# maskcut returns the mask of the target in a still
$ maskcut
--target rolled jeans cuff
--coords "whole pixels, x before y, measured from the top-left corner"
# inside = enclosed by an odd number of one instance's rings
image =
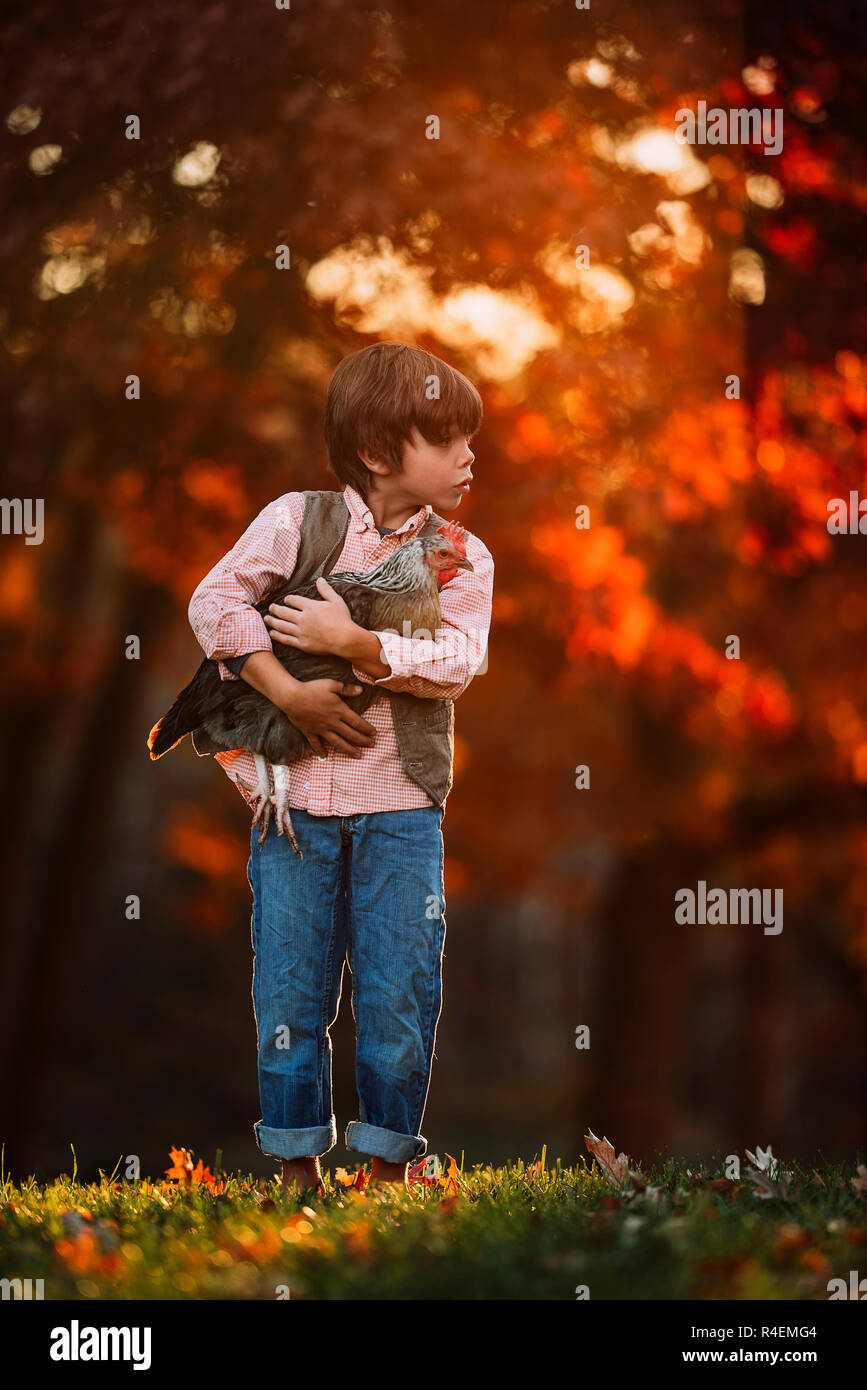
[[[408,1162],[423,1156],[427,1150],[427,1140],[422,1136],[414,1136],[402,1134],[362,1122],[354,1121],[348,1124],[345,1136],[346,1147],[365,1154],[382,1158],[386,1161],[395,1163]]]
[[[257,1144],[264,1155],[285,1159],[292,1159],[302,1157],[320,1157],[335,1146],[337,1135],[335,1118],[332,1114],[330,1125],[293,1129],[276,1129],[265,1126],[260,1120],[253,1126]]]

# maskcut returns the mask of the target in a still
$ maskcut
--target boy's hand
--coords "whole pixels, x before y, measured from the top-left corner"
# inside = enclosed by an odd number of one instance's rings
[[[375,728],[349,707],[341,695],[357,695],[363,691],[359,684],[346,684],[334,679],[320,679],[307,682],[299,682],[281,702],[281,707],[297,728],[304,734],[317,756],[327,757],[327,744],[354,758],[361,758],[363,750],[374,742]]]
[[[323,600],[311,599],[287,594],[284,604],[272,603],[263,618],[273,640],[311,654],[326,654],[343,655],[347,644],[351,642],[356,628],[347,603],[321,576],[316,583]]]
[[[285,604],[272,603],[263,618],[273,640],[313,654],[331,654],[343,657],[356,667],[377,680],[391,675],[391,667],[383,659],[380,641],[374,634],[354,622],[347,604],[323,576],[316,581],[324,602],[292,595],[286,595]]]

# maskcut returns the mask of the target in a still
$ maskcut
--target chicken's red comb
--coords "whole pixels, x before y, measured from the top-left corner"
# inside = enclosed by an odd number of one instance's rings
[[[449,521],[438,529],[437,533],[442,535],[462,557],[466,558],[466,539],[467,533],[465,529],[453,521]]]

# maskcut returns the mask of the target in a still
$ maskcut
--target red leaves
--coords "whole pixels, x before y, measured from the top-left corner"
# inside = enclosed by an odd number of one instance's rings
[[[116,1273],[120,1267],[118,1224],[112,1219],[101,1217],[95,1220],[90,1212],[80,1207],[72,1211],[64,1211],[59,1215],[64,1234],[54,1245],[55,1252],[67,1267],[76,1273],[100,1274],[110,1276]]]
[[[176,1180],[189,1188],[200,1185],[205,1185],[211,1192],[216,1191],[218,1184],[208,1168],[202,1165],[201,1158],[194,1167],[191,1151],[170,1146],[170,1155],[172,1159],[172,1166],[165,1170],[165,1175],[170,1179]]]
[[[441,1210],[450,1210],[460,1198],[466,1195],[465,1189],[459,1169],[454,1158],[447,1153],[448,1167],[438,1172],[436,1176],[424,1176],[429,1161],[426,1157],[410,1167],[408,1178],[409,1184],[420,1184],[427,1188],[437,1188],[443,1192],[447,1200],[443,1202]]]
[[[437,1178],[425,1176],[428,1159],[423,1157],[415,1164],[410,1166],[408,1174],[408,1180],[410,1184],[419,1183],[425,1186],[434,1186]]]

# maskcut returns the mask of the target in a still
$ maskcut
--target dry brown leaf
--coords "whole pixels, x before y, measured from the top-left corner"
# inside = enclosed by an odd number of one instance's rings
[[[624,1152],[615,1157],[614,1146],[604,1136],[601,1140],[589,1129],[584,1138],[585,1145],[596,1160],[606,1177],[617,1187],[622,1187],[626,1181],[629,1174],[628,1159]]]

